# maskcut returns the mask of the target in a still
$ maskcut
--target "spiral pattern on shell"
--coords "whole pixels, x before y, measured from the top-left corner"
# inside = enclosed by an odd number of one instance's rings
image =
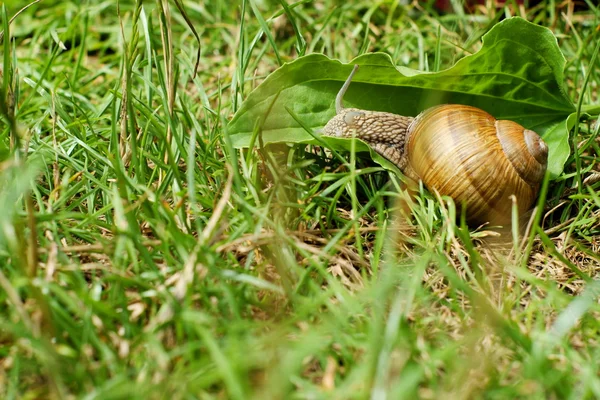
[[[520,216],[531,207],[536,198],[546,170],[548,147],[536,133],[512,121],[497,120],[486,112],[475,107],[460,105],[441,105],[425,110],[409,126],[405,150],[408,161],[407,175],[415,179],[420,179],[428,189],[453,198],[458,207],[465,203],[469,222],[503,224],[510,222],[512,205],[510,195],[515,195]]]

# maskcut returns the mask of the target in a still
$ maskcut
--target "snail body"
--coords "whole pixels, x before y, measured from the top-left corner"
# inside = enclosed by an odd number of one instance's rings
[[[356,65],[336,98],[336,116],[329,121],[322,131],[325,135],[343,137],[354,137],[364,140],[377,152],[398,166],[406,176],[416,181],[421,181],[430,190],[452,198],[459,207],[466,205],[466,219],[471,223],[505,224],[511,221],[512,195],[516,198],[519,216],[530,209],[537,196],[546,171],[548,148],[539,135],[512,121],[496,119],[481,109],[464,105],[442,105],[431,107],[413,118],[384,112],[368,111],[343,107],[343,97],[357,69]]]

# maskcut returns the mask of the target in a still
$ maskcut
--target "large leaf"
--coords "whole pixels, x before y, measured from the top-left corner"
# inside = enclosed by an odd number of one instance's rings
[[[551,31],[519,18],[512,18],[499,23],[483,37],[483,45],[478,52],[459,60],[452,68],[436,73],[425,73],[394,66],[389,56],[380,53],[363,55],[347,64],[316,54],[302,57],[278,69],[250,94],[229,124],[229,132],[235,147],[248,147],[254,130],[258,129],[264,143],[280,142],[299,143],[316,143],[314,139],[293,117],[301,118],[302,125],[315,129],[323,127],[335,113],[334,101],[343,81],[347,78],[354,63],[361,66],[345,97],[345,106],[414,116],[429,106],[444,103],[468,104],[484,109],[499,119],[510,119],[538,132],[549,145],[549,170],[554,178],[560,173],[569,154],[569,125],[566,118],[576,109],[562,88],[565,60]]]

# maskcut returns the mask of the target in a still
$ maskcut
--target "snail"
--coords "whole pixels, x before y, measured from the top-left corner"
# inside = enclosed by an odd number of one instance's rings
[[[370,111],[343,107],[343,98],[358,67],[356,65],[336,97],[336,114],[321,131],[325,136],[355,137],[364,141],[378,153],[396,165],[410,179],[422,182],[427,189],[452,198],[459,208],[463,203],[466,208],[466,220],[471,224],[506,224],[511,221],[512,209],[511,194],[516,197],[519,216],[530,209],[537,197],[547,166],[548,147],[538,134],[512,121],[496,119],[483,110],[467,105],[449,104],[434,106],[413,117],[402,116],[386,112]]]

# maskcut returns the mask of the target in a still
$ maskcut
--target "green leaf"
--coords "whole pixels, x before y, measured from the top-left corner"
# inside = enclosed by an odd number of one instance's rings
[[[570,154],[570,147],[568,141],[569,133],[575,125],[576,121],[576,112],[573,112],[564,119],[562,119],[555,124],[548,127],[544,132],[543,137],[549,148],[548,169],[552,173],[552,178],[556,178],[562,171],[565,162],[568,158]]]
[[[458,61],[452,68],[436,73],[424,73],[402,67],[396,68],[389,56],[379,53],[363,55],[347,64],[316,54],[305,56],[283,66],[272,74],[250,94],[228,125],[234,147],[248,147],[253,132],[258,124],[263,143],[317,143],[291,115],[286,107],[303,120],[303,125],[316,129],[323,127],[335,113],[335,96],[355,63],[361,66],[344,98],[345,106],[412,116],[431,106],[446,103],[467,104],[481,108],[499,119],[509,119],[537,132],[545,139],[549,147],[549,170],[553,178],[559,175],[569,154],[568,133],[574,122],[566,120],[576,109],[563,89],[565,60],[551,31],[516,17],[500,22],[483,37],[483,45],[479,51]],[[279,96],[272,105],[274,96]]]

